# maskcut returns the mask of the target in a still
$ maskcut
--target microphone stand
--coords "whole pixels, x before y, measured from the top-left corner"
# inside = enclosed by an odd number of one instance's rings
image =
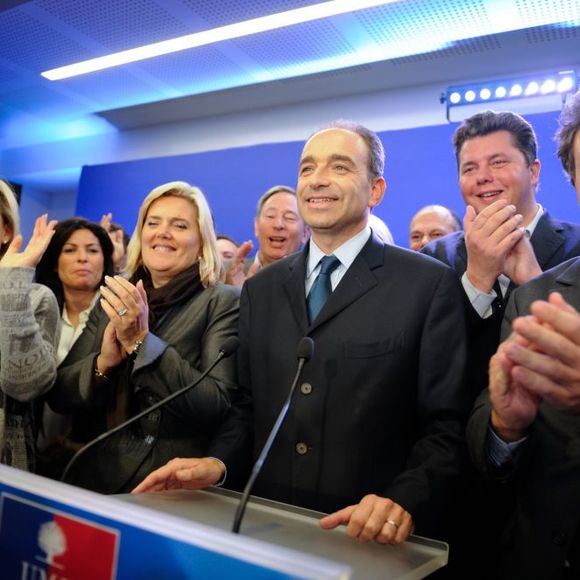
[[[293,397],[293,395],[305,364],[312,357],[314,346],[313,340],[309,337],[303,337],[300,341],[298,347],[298,364],[296,373],[286,400],[274,424],[254,466],[243,491],[243,493],[237,508],[232,528],[232,532],[238,534],[252,488],[269,453],[271,447],[285,418]]]

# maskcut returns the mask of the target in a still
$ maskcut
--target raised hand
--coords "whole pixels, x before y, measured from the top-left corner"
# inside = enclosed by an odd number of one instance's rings
[[[504,441],[517,441],[524,436],[527,429],[535,420],[541,399],[531,392],[513,376],[514,363],[508,354],[520,349],[526,350],[530,348],[529,342],[513,333],[508,340],[501,344],[496,353],[490,360],[489,371],[489,395],[492,406],[491,423],[494,430]]]
[[[540,275],[542,271],[537,260],[531,242],[525,234],[514,246],[505,258],[503,273],[518,286],[522,285],[534,278]]]
[[[53,237],[57,221],[55,220],[48,221],[47,213],[37,218],[31,238],[23,252],[19,252],[23,242],[22,236],[18,235],[14,237],[4,255],[0,261],[0,267],[36,267]]]
[[[516,319],[513,324],[514,333],[530,344],[532,348],[518,348],[510,345],[505,351],[515,366],[511,373],[515,381],[524,385],[528,391],[554,408],[571,413],[580,413],[580,314],[558,293],[552,293],[547,301],[535,301],[530,308],[532,315]]]
[[[113,324],[109,322],[105,329],[101,345],[101,350],[98,356],[96,363],[97,370],[105,375],[112,369],[118,366],[127,356],[127,355],[117,338],[115,328]]]
[[[467,275],[472,285],[483,292],[490,292],[498,276],[504,271],[506,258],[524,235],[522,225],[523,219],[521,215],[516,213],[516,208],[505,200],[499,199],[477,214],[472,206],[468,206],[464,219],[465,240],[468,257]]]
[[[113,245],[113,254],[112,258],[115,268],[119,268],[123,261],[125,254],[125,250],[122,230],[117,230],[113,231],[111,228],[111,224],[113,217],[111,212],[103,215],[100,221],[100,225],[105,229],[109,236]]]
[[[226,271],[225,283],[241,288],[246,280],[256,273],[260,268],[259,264],[253,264],[250,268],[247,274],[244,271],[245,260],[251,252],[253,248],[253,244],[249,239],[240,245],[234,257],[231,261]]]
[[[147,297],[143,284],[141,280],[135,285],[120,276],[109,277],[105,276],[105,286],[101,287],[101,305],[114,328],[117,339],[126,353],[130,354],[134,349],[137,342],[143,340],[149,330],[148,323],[149,311]]]

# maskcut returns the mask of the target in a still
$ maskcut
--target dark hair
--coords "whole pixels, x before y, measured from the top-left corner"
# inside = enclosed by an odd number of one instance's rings
[[[575,184],[575,175],[574,140],[580,128],[580,91],[578,91],[564,107],[559,118],[559,127],[556,136],[558,146],[557,153],[560,160],[573,185]]]
[[[237,242],[231,237],[227,235],[223,234],[219,234],[215,236],[217,240],[223,239],[228,241],[235,245],[235,246],[239,248],[240,244]]]
[[[476,114],[464,120],[462,124],[457,128],[453,137],[453,141],[457,163],[459,168],[459,156],[464,143],[472,138],[484,136],[500,131],[506,131],[511,134],[514,146],[525,156],[528,166],[532,165],[537,158],[537,138],[531,125],[522,117],[515,113],[507,111],[499,112],[488,110],[481,113]]]
[[[121,225],[114,222],[111,222],[109,228],[111,232],[120,231],[122,231],[123,243],[125,251],[127,250],[128,245],[130,241],[130,237],[126,231]]]
[[[49,287],[56,296],[61,312],[64,306],[64,293],[62,283],[58,275],[58,261],[63,248],[74,232],[85,229],[93,233],[97,238],[101,247],[104,259],[103,276],[99,284],[103,284],[105,275],[114,276],[113,253],[113,245],[107,232],[98,224],[82,218],[71,218],[59,222],[55,229],[55,233],[50,242],[47,249],[36,268],[36,281]]]
[[[384,172],[385,154],[383,145],[379,137],[375,132],[360,124],[347,120],[339,119],[332,122],[326,127],[316,132],[313,136],[324,130],[331,129],[343,129],[359,135],[364,141],[367,146],[369,153],[368,173],[371,181],[375,179],[383,176]]]
[[[275,185],[267,190],[259,199],[257,205],[256,217],[259,218],[264,205],[272,196],[278,193],[287,193],[291,195],[296,196],[296,191],[292,188],[288,186],[282,185]]]

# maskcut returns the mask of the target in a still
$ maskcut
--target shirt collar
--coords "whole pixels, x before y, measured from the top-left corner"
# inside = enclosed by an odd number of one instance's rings
[[[531,237],[535,230],[539,221],[544,213],[544,211],[543,207],[539,204],[537,204],[537,211],[533,219],[532,220],[525,229],[528,233],[529,237]]]
[[[84,324],[88,318],[91,311],[100,297],[100,292],[96,291],[94,296],[88,308],[84,310],[79,313],[79,319],[80,323]],[[67,307],[66,309],[66,302],[63,307],[61,318],[62,322],[69,326],[72,326],[68,314]]]
[[[336,249],[334,250],[333,255],[337,257],[346,270],[348,269],[354,261],[370,237],[371,235],[371,229],[368,225],[360,231],[360,232]],[[309,243],[309,250],[306,271],[306,277],[309,278],[317,267],[321,259],[326,255],[316,244],[311,237]]]

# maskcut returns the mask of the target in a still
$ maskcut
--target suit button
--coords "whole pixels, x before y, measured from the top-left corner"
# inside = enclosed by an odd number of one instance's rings
[[[559,531],[561,532],[553,532],[552,537],[552,541],[555,545],[560,546],[566,545],[567,537],[566,533]]]
[[[312,385],[309,383],[303,383],[300,388],[302,394],[307,395],[309,395],[312,391]]]
[[[302,455],[306,454],[308,450],[307,446],[304,442],[300,442],[296,444],[295,449],[298,454]]]

